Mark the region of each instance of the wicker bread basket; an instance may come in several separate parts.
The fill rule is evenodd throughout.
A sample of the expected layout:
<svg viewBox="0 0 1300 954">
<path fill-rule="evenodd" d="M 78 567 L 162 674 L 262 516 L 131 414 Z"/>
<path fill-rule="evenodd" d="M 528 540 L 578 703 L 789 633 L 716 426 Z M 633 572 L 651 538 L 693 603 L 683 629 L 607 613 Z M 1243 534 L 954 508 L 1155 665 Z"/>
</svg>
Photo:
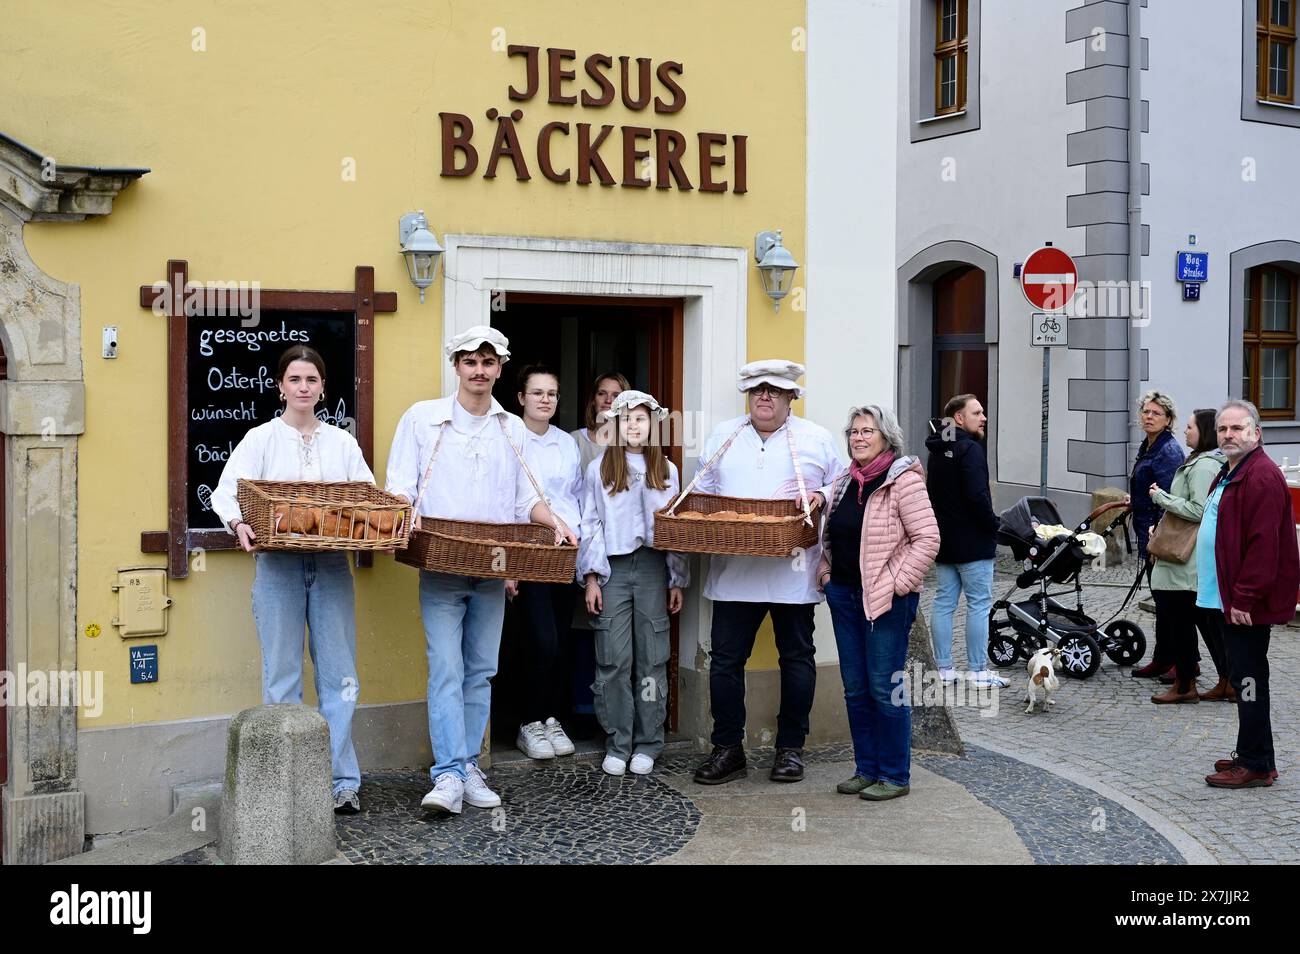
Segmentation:
<svg viewBox="0 0 1300 954">
<path fill-rule="evenodd" d="M 411 528 L 411 506 L 398 497 L 385 492 L 366 482 L 269 481 L 240 479 L 237 486 L 237 497 L 244 519 L 254 530 L 256 550 L 292 550 L 307 551 L 338 550 L 361 551 L 399 549 L 406 547 Z"/>
<path fill-rule="evenodd" d="M 691 492 L 676 506 L 675 514 L 669 515 L 669 506 L 656 512 L 654 523 L 654 545 L 656 549 L 678 552 L 771 557 L 790 557 L 796 549 L 806 549 L 818 543 L 818 508 L 814 499 L 811 527 L 806 521 L 804 513 L 792 499 L 750 499 Z"/>
<path fill-rule="evenodd" d="M 412 531 L 407 549 L 398 552 L 396 557 L 399 561 L 418 568 L 452 575 L 556 583 L 575 582 L 577 547 L 570 545 L 555 546 L 553 529 L 534 523 L 497 523 L 464 521 L 423 517 L 421 529 Z"/>
</svg>

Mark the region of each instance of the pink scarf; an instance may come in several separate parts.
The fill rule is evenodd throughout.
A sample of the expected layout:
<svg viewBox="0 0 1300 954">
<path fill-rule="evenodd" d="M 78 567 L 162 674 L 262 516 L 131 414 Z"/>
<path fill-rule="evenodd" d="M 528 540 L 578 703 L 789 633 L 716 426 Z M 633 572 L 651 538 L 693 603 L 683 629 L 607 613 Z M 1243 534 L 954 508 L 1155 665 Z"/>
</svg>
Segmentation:
<svg viewBox="0 0 1300 954">
<path fill-rule="evenodd" d="M 855 460 L 851 461 L 849 470 L 851 478 L 858 482 L 858 490 L 857 497 L 859 505 L 863 503 L 863 495 L 866 485 L 884 473 L 895 460 L 895 453 L 890 450 L 885 450 L 864 465 Z"/>
</svg>

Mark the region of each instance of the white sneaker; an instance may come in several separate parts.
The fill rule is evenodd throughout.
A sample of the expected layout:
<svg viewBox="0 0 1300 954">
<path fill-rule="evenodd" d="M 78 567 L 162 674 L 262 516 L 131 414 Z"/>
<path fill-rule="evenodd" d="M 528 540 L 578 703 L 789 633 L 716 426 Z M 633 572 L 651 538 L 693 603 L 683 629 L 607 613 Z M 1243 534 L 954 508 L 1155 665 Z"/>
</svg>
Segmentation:
<svg viewBox="0 0 1300 954">
<path fill-rule="evenodd" d="M 478 808 L 495 808 L 502 804 L 499 795 L 491 790 L 487 785 L 485 776 L 474 762 L 467 765 L 467 778 L 464 784 L 464 799 L 472 806 Z"/>
<path fill-rule="evenodd" d="M 602 770 L 607 774 L 614 776 L 621 776 L 625 774 L 627 767 L 627 762 L 612 755 L 607 755 L 602 762 Z"/>
<path fill-rule="evenodd" d="M 459 814 L 462 810 L 462 800 L 465 786 L 461 779 L 453 773 L 442 773 L 435 781 L 433 789 L 422 799 L 421 808 L 426 811 L 448 814 Z"/>
<path fill-rule="evenodd" d="M 529 757 L 535 759 L 550 759 L 555 757 L 557 753 L 547 736 L 545 728 L 541 722 L 535 721 L 520 727 L 516 742 L 517 748 Z M 570 752 L 573 749 L 570 743 Z"/>
<path fill-rule="evenodd" d="M 575 750 L 574 744 L 564 731 L 560 723 L 553 717 L 549 717 L 543 727 L 545 738 L 552 748 L 555 756 L 564 756 L 573 754 Z"/>
<path fill-rule="evenodd" d="M 978 687 L 983 688 L 1008 688 L 1010 684 L 1009 680 L 989 670 L 984 670 L 976 672 L 972 672 L 968 678 L 972 682 Z"/>
<path fill-rule="evenodd" d="M 946 685 L 954 683 L 958 680 L 958 674 L 955 668 L 942 668 L 939 670 L 942 683 Z"/>
<path fill-rule="evenodd" d="M 651 773 L 654 767 L 654 759 L 644 754 L 635 754 L 632 758 L 630 765 L 630 770 L 633 774 L 640 775 L 647 775 Z"/>
</svg>

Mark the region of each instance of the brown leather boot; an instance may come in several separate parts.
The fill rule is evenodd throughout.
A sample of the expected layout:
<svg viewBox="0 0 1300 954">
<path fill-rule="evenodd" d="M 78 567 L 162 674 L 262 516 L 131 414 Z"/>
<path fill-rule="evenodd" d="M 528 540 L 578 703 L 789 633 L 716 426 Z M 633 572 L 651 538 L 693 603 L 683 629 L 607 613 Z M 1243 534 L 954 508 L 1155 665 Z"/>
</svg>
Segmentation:
<svg viewBox="0 0 1300 954">
<path fill-rule="evenodd" d="M 1221 676 L 1214 687 L 1206 692 L 1200 693 L 1200 698 L 1207 701 L 1230 701 L 1235 700 L 1235 691 L 1228 679 Z"/>
<path fill-rule="evenodd" d="M 1177 683 L 1164 693 L 1151 696 L 1151 701 L 1156 704 L 1169 704 L 1198 703 L 1200 698 L 1193 681 L 1181 684 Z"/>
</svg>

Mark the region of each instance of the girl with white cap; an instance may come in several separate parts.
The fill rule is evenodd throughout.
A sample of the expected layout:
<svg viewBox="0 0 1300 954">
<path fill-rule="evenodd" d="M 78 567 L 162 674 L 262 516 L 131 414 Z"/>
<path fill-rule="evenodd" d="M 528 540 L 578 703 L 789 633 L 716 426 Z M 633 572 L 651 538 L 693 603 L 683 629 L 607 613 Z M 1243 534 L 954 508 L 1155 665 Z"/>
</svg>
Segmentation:
<svg viewBox="0 0 1300 954">
<path fill-rule="evenodd" d="M 668 413 L 649 393 L 626 389 L 603 416 L 618 423 L 614 441 L 587 469 L 577 577 L 586 585 L 586 605 L 593 618 L 597 672 L 593 690 L 596 715 L 608 735 L 604 772 L 622 776 L 630 765 L 633 774 L 649 775 L 663 747 L 667 694 L 667 663 L 670 655 L 669 614 L 679 612 L 683 602 L 682 588 L 689 585 L 689 570 L 683 555 L 653 549 L 654 512 L 670 503 L 680 489 L 676 465 L 666 458 L 658 438 L 659 426 Z"/>
</svg>

